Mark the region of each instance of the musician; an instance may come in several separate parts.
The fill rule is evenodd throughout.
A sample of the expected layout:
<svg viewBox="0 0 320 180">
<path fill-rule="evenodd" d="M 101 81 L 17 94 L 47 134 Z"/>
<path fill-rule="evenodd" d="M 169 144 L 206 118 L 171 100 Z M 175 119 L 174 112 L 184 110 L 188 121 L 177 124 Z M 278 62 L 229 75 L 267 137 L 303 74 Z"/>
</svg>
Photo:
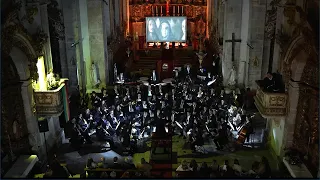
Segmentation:
<svg viewBox="0 0 320 180">
<path fill-rule="evenodd" d="M 108 106 L 106 102 L 107 101 L 102 100 L 101 102 L 101 106 L 100 107 L 104 110 L 105 108 L 106 110 Z"/>
<path fill-rule="evenodd" d="M 80 126 L 83 130 L 88 128 L 88 126 L 89 126 L 87 122 L 83 117 L 82 113 L 80 113 L 78 119 L 78 121 L 77 121 Z"/>
<path fill-rule="evenodd" d="M 109 96 L 106 89 L 104 88 L 102 88 L 102 96 L 101 100 L 106 102 L 107 106 L 111 106 L 112 104 L 112 103 L 109 98 Z"/>
<path fill-rule="evenodd" d="M 101 118 L 103 114 L 100 107 L 97 107 L 94 113 L 94 118 L 96 122 L 97 120 L 96 119 L 100 120 L 100 118 Z"/>
<path fill-rule="evenodd" d="M 250 136 L 253 134 L 254 130 L 252 123 L 252 118 L 250 118 L 248 123 L 246 127 L 247 127 L 247 133 L 246 142 L 250 142 Z"/>
<path fill-rule="evenodd" d="M 85 119 L 89 119 L 92 114 L 91 113 L 90 109 L 86 109 L 84 116 Z"/>
<path fill-rule="evenodd" d="M 223 149 L 224 139 L 225 132 L 224 131 L 222 128 L 219 128 L 218 131 L 214 129 L 213 132 L 214 136 L 215 134 L 214 138 L 214 142 L 217 148 L 217 150 L 219 150 Z"/>
<path fill-rule="evenodd" d="M 96 134 L 98 139 L 104 141 L 108 140 L 110 135 L 108 131 L 104 129 L 101 123 L 99 123 L 96 128 Z"/>
<path fill-rule="evenodd" d="M 118 87 L 119 86 L 115 85 L 113 91 L 113 95 L 116 96 L 120 96 L 119 89 L 118 91 Z"/>
<path fill-rule="evenodd" d="M 100 105 L 101 99 L 97 96 L 95 91 L 94 90 L 91 94 L 91 100 L 92 106 L 96 108 L 100 107 Z"/>
<path fill-rule="evenodd" d="M 70 134 L 70 142 L 72 146 L 76 149 L 79 149 L 81 146 L 85 141 L 80 131 L 77 126 L 75 118 L 73 121 L 72 119 L 72 126 Z"/>
<path fill-rule="evenodd" d="M 194 138 L 191 144 L 191 148 L 194 153 L 196 150 L 195 146 L 202 146 L 204 145 L 204 141 L 203 136 L 202 137 L 203 131 L 200 129 L 199 128 L 196 132 L 196 135 L 195 140 Z"/>
</svg>

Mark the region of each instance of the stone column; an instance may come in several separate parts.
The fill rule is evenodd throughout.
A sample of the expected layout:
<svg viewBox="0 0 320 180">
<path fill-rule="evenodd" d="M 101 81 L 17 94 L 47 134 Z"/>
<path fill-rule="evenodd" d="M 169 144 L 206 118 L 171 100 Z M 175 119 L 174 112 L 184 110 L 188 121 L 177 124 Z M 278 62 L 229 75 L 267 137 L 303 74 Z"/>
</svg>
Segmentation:
<svg viewBox="0 0 320 180">
<path fill-rule="evenodd" d="M 241 35 L 241 20 L 242 20 L 241 16 L 242 12 L 242 0 L 233 0 L 229 1 L 225 1 L 225 8 L 224 17 L 225 15 L 224 24 L 223 53 L 222 62 L 222 66 L 223 82 L 224 86 L 227 86 L 231 70 L 233 65 L 235 65 L 236 71 L 237 72 L 238 72 L 238 68 L 240 52 L 240 43 L 235 43 L 235 47 L 234 56 L 235 58 L 233 63 L 232 60 L 232 43 L 230 42 L 224 42 L 227 40 L 231 40 L 232 38 L 232 33 L 235 33 L 235 37 L 236 39 L 240 39 Z"/>
<path fill-rule="evenodd" d="M 242 7 L 242 11 L 241 30 L 241 38 L 240 55 L 240 59 L 238 73 L 238 83 L 240 86 L 247 87 L 248 68 L 247 67 L 249 64 L 249 58 L 250 60 L 249 53 L 250 50 L 247 44 L 248 43 L 250 43 L 250 28 L 249 28 L 251 24 L 250 23 L 250 19 L 251 3 L 250 5 L 251 0 L 243 0 Z"/>
<path fill-rule="evenodd" d="M 67 60 L 66 45 L 66 41 L 65 36 L 64 34 L 64 38 L 59 38 L 59 44 L 60 60 L 62 75 L 62 77 L 68 77 L 68 65 Z M 63 7 L 62 1 L 64 0 L 57 0 L 58 3 L 61 10 L 61 17 L 60 17 L 62 21 L 64 20 Z M 63 24 L 65 25 L 64 22 Z"/>
<path fill-rule="evenodd" d="M 109 65 L 110 64 L 109 59 L 109 55 L 108 51 L 109 47 L 108 46 L 108 36 L 112 35 L 111 34 L 110 27 L 110 13 L 109 4 L 104 4 L 103 7 L 103 32 L 104 46 L 107 48 L 104 48 L 104 54 L 105 58 L 104 61 L 106 65 L 105 72 L 106 76 L 106 83 L 109 84 L 110 82 L 110 77 L 107 75 L 111 74 L 108 72 L 112 71 Z"/>
<path fill-rule="evenodd" d="M 88 11 L 87 9 L 88 15 L 88 27 L 90 39 L 90 61 L 86 63 L 87 67 L 86 69 L 90 72 L 86 72 L 87 79 L 87 83 L 92 81 L 91 68 L 92 63 L 94 63 L 98 71 L 97 75 L 101 82 L 99 89 L 94 88 L 96 87 L 90 87 L 98 92 L 101 87 L 105 87 L 107 82 L 106 66 L 105 59 L 105 54 L 104 52 L 106 48 L 104 40 L 104 23 L 103 19 L 104 9 L 103 7 L 107 4 L 103 1 L 89 0 L 87 0 L 88 4 Z M 109 0 L 108 5 L 110 2 Z M 90 67 L 87 66 L 90 65 Z"/>
<path fill-rule="evenodd" d="M 272 67 L 272 71 L 275 72 L 279 70 L 280 72 L 280 67 L 281 49 L 280 45 L 276 42 L 275 41 L 274 47 L 273 62 Z M 279 8 L 278 6 L 277 10 L 277 14 L 276 27 L 275 31 L 281 30 L 283 19 L 283 8 Z"/>
<path fill-rule="evenodd" d="M 66 66 L 68 67 L 67 71 L 69 80 L 69 89 L 70 93 L 74 92 L 76 89 L 78 84 L 77 75 L 77 64 L 76 48 L 79 44 L 79 40 L 75 38 L 76 34 L 77 31 L 78 33 L 78 27 L 77 29 L 78 23 L 77 14 L 78 10 L 77 1 L 67 1 L 63 0 L 62 3 L 64 18 L 65 32 L 65 36 L 66 58 Z M 78 43 L 77 45 L 74 44 Z"/>
<path fill-rule="evenodd" d="M 45 34 L 47 34 L 48 38 L 46 43 L 45 44 L 43 50 L 44 48 L 44 56 L 46 69 L 47 74 L 49 70 L 53 68 L 52 61 L 51 47 L 50 38 L 49 23 L 47 9 L 47 4 L 43 4 L 41 5 L 40 6 L 40 11 L 41 23 L 41 27 Z"/>
<path fill-rule="evenodd" d="M 80 65 L 80 68 L 81 86 L 83 90 L 90 88 L 91 88 L 90 79 L 87 78 L 90 77 L 88 70 L 89 70 L 91 66 L 90 61 L 91 63 L 90 52 L 90 46 L 88 46 L 90 43 L 89 35 L 88 22 L 88 13 L 87 0 L 79 0 L 79 13 L 78 15 L 80 20 L 79 37 L 82 41 L 83 42 L 79 44 L 80 48 L 80 63 L 78 66 Z"/>
<path fill-rule="evenodd" d="M 254 49 L 250 50 L 249 56 L 250 60 L 249 65 L 248 84 L 248 88 L 249 87 L 253 89 L 256 89 L 257 83 L 256 85 L 255 80 L 260 80 L 261 78 L 262 61 L 263 57 L 264 38 L 265 30 L 264 32 L 265 26 L 266 6 L 265 1 L 255 1 L 252 3 L 251 24 L 250 28 L 251 40 L 251 45 L 252 45 Z"/>
<path fill-rule="evenodd" d="M 31 146 L 33 151 L 40 153 L 41 153 L 39 147 L 40 146 L 42 145 L 39 131 L 37 119 L 35 115 L 33 113 L 33 91 L 32 84 L 31 80 L 25 80 L 23 81 L 22 82 L 21 91 L 23 102 L 24 109 L 26 121 L 27 126 L 29 134 L 29 142 Z"/>
<path fill-rule="evenodd" d="M 115 27 L 119 27 L 120 25 L 120 0 L 116 0 L 114 6 L 115 7 L 114 12 L 115 23 Z M 121 32 L 116 32 L 119 33 Z"/>
<path fill-rule="evenodd" d="M 297 82 L 291 81 L 289 82 L 288 95 L 289 99 L 288 100 L 288 105 L 289 103 L 287 118 L 286 116 L 285 122 L 283 144 L 284 146 L 282 147 L 289 147 L 292 145 L 296 119 L 298 103 L 299 99 L 299 85 Z"/>
</svg>

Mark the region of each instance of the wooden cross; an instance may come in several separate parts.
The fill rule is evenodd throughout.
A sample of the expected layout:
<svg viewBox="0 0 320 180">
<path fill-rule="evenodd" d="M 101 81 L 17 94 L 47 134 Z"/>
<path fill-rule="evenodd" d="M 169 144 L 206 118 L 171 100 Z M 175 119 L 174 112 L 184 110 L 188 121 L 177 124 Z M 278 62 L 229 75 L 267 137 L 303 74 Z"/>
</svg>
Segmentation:
<svg viewBox="0 0 320 180">
<path fill-rule="evenodd" d="M 234 62 L 234 58 L 235 44 L 237 42 L 241 42 L 241 39 L 235 39 L 235 33 L 232 33 L 232 39 L 230 40 L 225 40 L 225 42 L 232 42 L 232 62 Z"/>
</svg>

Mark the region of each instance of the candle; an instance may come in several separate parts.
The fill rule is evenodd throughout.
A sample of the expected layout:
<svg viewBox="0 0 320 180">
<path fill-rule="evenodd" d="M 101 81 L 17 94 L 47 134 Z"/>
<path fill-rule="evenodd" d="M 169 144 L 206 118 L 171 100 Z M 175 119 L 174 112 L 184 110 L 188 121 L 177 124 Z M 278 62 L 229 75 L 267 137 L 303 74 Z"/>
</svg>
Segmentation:
<svg viewBox="0 0 320 180">
<path fill-rule="evenodd" d="M 161 7 L 161 16 L 162 14 L 162 5 Z"/>
<path fill-rule="evenodd" d="M 173 6 L 173 14 L 175 14 L 175 6 Z"/>
<path fill-rule="evenodd" d="M 152 6 L 152 16 L 154 13 L 154 6 Z"/>
<path fill-rule="evenodd" d="M 156 5 L 156 14 L 158 14 L 158 7 Z"/>
<path fill-rule="evenodd" d="M 180 7 L 178 5 L 178 13 L 179 15 L 179 11 Z"/>
<path fill-rule="evenodd" d="M 182 7 L 182 15 L 183 13 L 183 5 Z"/>
</svg>

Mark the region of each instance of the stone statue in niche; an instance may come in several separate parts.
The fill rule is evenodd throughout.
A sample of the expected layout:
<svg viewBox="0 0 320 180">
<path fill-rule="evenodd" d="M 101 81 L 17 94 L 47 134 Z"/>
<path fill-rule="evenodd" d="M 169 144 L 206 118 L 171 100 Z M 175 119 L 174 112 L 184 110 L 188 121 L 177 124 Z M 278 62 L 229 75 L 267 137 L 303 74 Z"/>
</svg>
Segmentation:
<svg viewBox="0 0 320 180">
<path fill-rule="evenodd" d="M 98 72 L 98 69 L 95 63 L 93 62 L 92 61 L 91 68 L 91 72 L 92 86 L 96 88 L 98 88 L 100 84 L 100 80 Z"/>
</svg>

